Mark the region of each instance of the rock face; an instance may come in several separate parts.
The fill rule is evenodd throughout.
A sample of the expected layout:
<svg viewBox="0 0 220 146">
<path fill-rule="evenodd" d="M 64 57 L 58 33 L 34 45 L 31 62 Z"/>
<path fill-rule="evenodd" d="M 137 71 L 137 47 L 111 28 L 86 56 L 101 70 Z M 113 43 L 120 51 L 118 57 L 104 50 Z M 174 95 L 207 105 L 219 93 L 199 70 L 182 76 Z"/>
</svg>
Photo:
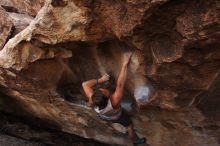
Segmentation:
<svg viewBox="0 0 220 146">
<path fill-rule="evenodd" d="M 38 12 L 44 4 L 45 0 L 26 0 L 22 1 L 16 0 L 1 0 L 0 5 L 4 8 L 11 12 L 13 12 L 25 14 L 32 16 L 36 16 Z"/>
<path fill-rule="evenodd" d="M 1 13 L 0 23 L 1 27 L 0 28 L 0 37 L 1 37 L 0 41 L 0 45 L 1 49 L 3 48 L 7 40 L 10 36 L 10 34 L 12 30 L 13 25 L 11 21 L 8 17 L 9 17 L 7 13 L 1 8 L 0 9 L 0 15 Z"/>
<path fill-rule="evenodd" d="M 0 126 L 1 126 L 0 133 L 0 145 L 5 146 L 19 146 L 23 145 L 28 146 L 37 146 L 58 145 L 80 146 L 88 145 L 86 146 L 109 146 L 106 144 L 100 143 L 93 140 L 86 139 L 75 135 L 73 137 L 73 135 L 56 130 L 56 128 L 55 127 L 50 129 L 50 131 L 46 130 L 50 124 L 46 122 L 40 121 L 39 119 L 35 118 L 29 118 L 14 116 L 13 115 L 2 112 L 0 114 L 1 115 Z M 40 139 L 41 143 L 35 141 L 39 141 Z M 28 123 L 32 123 L 29 126 Z M 16 137 L 11 137 L 14 136 Z"/>
<path fill-rule="evenodd" d="M 14 146 L 26 145 L 27 146 L 45 146 L 42 144 L 36 143 L 32 143 L 21 140 L 20 139 L 16 139 L 16 138 L 4 135 L 1 134 L 0 136 L 1 138 L 0 143 L 1 145 Z"/>
<path fill-rule="evenodd" d="M 129 0 L 125 1 L 105 0 L 59 0 L 34 1 L 35 5 L 30 1 L 25 5 L 21 2 L 12 0 L 0 2 L 3 8 L 0 12 L 5 17 L 0 23 L 2 30 L 1 34 L 0 69 L 0 81 L 1 87 L 0 110 L 12 114 L 28 118 L 35 118 L 48 123 L 48 128 L 52 128 L 61 132 L 79 136 L 112 145 L 131 145 L 123 128 L 115 128 L 116 126 L 98 119 L 93 111 L 82 104 L 86 99 L 81 87 L 81 83 L 86 80 L 99 77 L 106 72 L 111 74 L 111 90 L 114 90 L 114 85 L 120 69 L 122 54 L 129 49 L 134 52 L 130 61 L 125 93 L 122 106 L 127 109 L 132 116 L 135 128 L 139 134 L 148 138 L 148 143 L 153 146 L 219 146 L 220 120 L 219 96 L 220 80 L 219 72 L 220 66 L 220 50 L 219 46 L 220 32 L 220 0 L 198 0 L 194 1 L 188 0 Z"/>
</svg>

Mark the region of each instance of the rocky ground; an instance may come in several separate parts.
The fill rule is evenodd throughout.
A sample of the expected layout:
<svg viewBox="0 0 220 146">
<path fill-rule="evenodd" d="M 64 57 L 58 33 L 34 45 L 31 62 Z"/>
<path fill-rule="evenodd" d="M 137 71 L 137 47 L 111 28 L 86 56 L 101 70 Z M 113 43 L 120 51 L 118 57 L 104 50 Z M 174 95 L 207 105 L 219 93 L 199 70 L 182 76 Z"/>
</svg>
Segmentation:
<svg viewBox="0 0 220 146">
<path fill-rule="evenodd" d="M 22 146 L 20 145 L 25 146 L 46 146 L 46 145 L 39 143 L 37 143 L 26 141 L 13 137 L 1 134 L 0 135 L 0 145 L 3 146 Z"/>
</svg>

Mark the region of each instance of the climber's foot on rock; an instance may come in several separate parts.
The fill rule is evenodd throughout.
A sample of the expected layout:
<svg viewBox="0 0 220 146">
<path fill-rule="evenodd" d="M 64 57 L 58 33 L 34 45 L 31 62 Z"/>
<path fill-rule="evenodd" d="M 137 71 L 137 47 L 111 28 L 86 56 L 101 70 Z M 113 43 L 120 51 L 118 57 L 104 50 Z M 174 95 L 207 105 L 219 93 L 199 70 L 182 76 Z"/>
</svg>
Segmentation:
<svg viewBox="0 0 220 146">
<path fill-rule="evenodd" d="M 147 141 L 146 138 L 140 138 L 138 139 L 134 142 L 133 143 L 134 146 L 147 146 L 146 141 Z"/>
</svg>

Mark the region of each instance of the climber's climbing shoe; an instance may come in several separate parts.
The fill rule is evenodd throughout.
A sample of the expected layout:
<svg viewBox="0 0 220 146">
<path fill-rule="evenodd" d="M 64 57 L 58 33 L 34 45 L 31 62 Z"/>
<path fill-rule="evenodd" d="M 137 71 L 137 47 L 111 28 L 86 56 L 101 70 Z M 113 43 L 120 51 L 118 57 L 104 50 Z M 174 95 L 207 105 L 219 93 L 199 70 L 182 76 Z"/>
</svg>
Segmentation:
<svg viewBox="0 0 220 146">
<path fill-rule="evenodd" d="M 140 138 L 138 139 L 134 142 L 133 143 L 134 146 L 137 146 L 142 144 L 146 144 L 146 138 Z"/>
</svg>

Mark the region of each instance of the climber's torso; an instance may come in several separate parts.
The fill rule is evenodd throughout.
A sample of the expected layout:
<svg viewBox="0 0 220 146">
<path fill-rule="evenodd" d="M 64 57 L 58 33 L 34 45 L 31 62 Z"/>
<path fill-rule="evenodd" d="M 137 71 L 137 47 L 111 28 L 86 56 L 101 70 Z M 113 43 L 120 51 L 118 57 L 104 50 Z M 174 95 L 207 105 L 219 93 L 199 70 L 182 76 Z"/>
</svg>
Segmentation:
<svg viewBox="0 0 220 146">
<path fill-rule="evenodd" d="M 105 120 L 116 120 L 121 116 L 122 110 L 121 105 L 119 108 L 115 109 L 113 107 L 111 103 L 111 101 L 109 98 L 107 106 L 104 108 L 100 110 L 98 109 L 100 108 L 96 107 L 94 109 L 99 116 L 101 118 Z"/>
</svg>

